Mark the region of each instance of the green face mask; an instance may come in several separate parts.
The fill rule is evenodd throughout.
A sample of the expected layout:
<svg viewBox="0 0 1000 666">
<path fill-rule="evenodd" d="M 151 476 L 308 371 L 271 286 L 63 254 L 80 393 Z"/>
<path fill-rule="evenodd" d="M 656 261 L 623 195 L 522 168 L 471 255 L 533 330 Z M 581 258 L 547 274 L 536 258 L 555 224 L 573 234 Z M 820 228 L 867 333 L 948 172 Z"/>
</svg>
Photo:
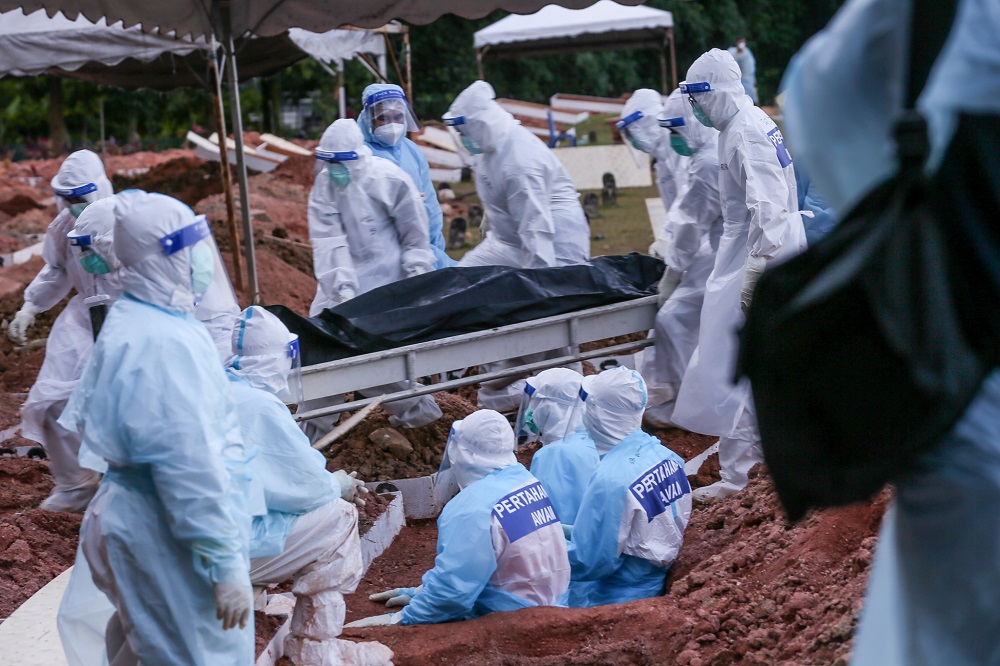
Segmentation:
<svg viewBox="0 0 1000 666">
<path fill-rule="evenodd" d="M 110 269 L 104 259 L 97 254 L 92 252 L 87 252 L 80 257 L 80 262 L 84 270 L 88 273 L 94 275 L 102 275 L 110 273 Z"/>
<path fill-rule="evenodd" d="M 682 156 L 689 157 L 694 153 L 683 137 L 675 133 L 671 133 L 670 140 L 671 146 L 675 152 Z"/>
<path fill-rule="evenodd" d="M 327 169 L 329 177 L 334 184 L 342 188 L 347 186 L 350 182 L 350 173 L 347 167 L 339 162 L 331 163 Z"/>
<path fill-rule="evenodd" d="M 74 218 L 78 218 L 87 207 L 90 204 L 86 203 L 76 203 L 67 205 L 68 210 L 72 214 Z"/>
<path fill-rule="evenodd" d="M 714 126 L 711 120 L 710 120 L 701 106 L 696 104 L 697 105 L 693 105 L 692 109 L 695 116 L 703 125 L 710 128 Z"/>
<path fill-rule="evenodd" d="M 470 138 L 466 136 L 462 135 L 461 140 L 464 147 L 472 154 L 482 154 L 483 150 Z"/>
<path fill-rule="evenodd" d="M 533 434 L 538 435 L 541 433 L 534 421 L 533 414 L 533 410 L 528 409 L 525 414 L 525 425 Z"/>
</svg>

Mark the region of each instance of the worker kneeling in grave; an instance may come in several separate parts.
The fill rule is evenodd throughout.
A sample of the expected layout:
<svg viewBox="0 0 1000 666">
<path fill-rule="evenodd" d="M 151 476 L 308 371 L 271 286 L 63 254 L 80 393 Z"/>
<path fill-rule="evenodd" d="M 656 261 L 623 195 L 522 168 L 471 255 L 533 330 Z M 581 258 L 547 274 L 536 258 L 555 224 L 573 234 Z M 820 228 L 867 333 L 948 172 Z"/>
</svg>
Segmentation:
<svg viewBox="0 0 1000 666">
<path fill-rule="evenodd" d="M 404 624 L 436 623 L 466 619 L 491 613 L 545 605 L 564 605 L 569 581 L 569 565 L 565 542 L 558 517 L 542 485 L 514 457 L 515 436 L 504 416 L 492 410 L 480 410 L 454 423 L 435 484 L 436 500 L 441 501 L 458 488 L 459 492 L 447 502 L 438 520 L 437 554 L 434 568 L 423 576 L 421 587 L 393 589 L 370 597 L 373 601 L 385 601 L 387 606 L 405 606 L 400 612 L 366 618 L 346 625 L 352 627 Z"/>
<path fill-rule="evenodd" d="M 354 592 L 363 572 L 358 527 L 358 515 L 354 505 L 364 506 L 363 495 L 368 492 L 355 473 L 327 472 L 325 456 L 311 446 L 306 435 L 299 429 L 283 401 L 299 403 L 302 394 L 297 335 L 291 334 L 278 318 L 262 308 L 251 305 L 239 316 L 232 334 L 232 355 L 227 362 L 227 374 L 245 444 L 258 452 L 247 464 L 254 484 L 261 488 L 250 496 L 263 497 L 263 505 L 249 507 L 253 518 L 250 542 L 250 579 L 255 587 L 280 583 L 294 576 L 292 591 L 297 600 L 284 652 L 299 664 L 352 663 L 386 663 L 392 656 L 388 649 L 377 643 L 356 643 L 335 638 L 341 633 L 346 608 L 342 594 Z"/>
<path fill-rule="evenodd" d="M 618 367 L 584 379 L 582 391 L 584 399 L 583 425 L 596 446 L 601 459 L 584 492 L 575 523 L 566 527 L 574 590 L 585 590 L 585 599 L 572 594 L 574 605 L 587 606 L 624 602 L 661 595 L 669 568 L 678 555 L 691 511 L 691 491 L 681 457 L 639 429 L 647 399 L 645 383 L 636 371 Z"/>
</svg>

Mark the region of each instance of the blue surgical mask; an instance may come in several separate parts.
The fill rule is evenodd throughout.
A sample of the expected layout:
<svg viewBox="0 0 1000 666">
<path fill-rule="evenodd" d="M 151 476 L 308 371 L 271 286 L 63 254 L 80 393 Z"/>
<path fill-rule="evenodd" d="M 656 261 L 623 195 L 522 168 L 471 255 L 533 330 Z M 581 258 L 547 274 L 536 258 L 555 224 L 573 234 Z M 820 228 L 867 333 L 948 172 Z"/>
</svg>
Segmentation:
<svg viewBox="0 0 1000 666">
<path fill-rule="evenodd" d="M 482 154 L 483 152 L 482 148 L 472 139 L 462 134 L 461 140 L 464 147 L 472 154 Z"/>
<path fill-rule="evenodd" d="M 699 105 L 696 104 L 691 107 L 696 118 L 705 126 L 710 128 L 714 127 L 713 123 L 708 117 L 703 108 Z"/>
<path fill-rule="evenodd" d="M 689 157 L 693 154 L 693 151 L 683 137 L 675 133 L 671 133 L 670 140 L 671 146 L 675 152 L 682 156 Z"/>
<path fill-rule="evenodd" d="M 88 273 L 94 275 L 104 275 L 110 273 L 110 268 L 104 259 L 96 253 L 87 251 L 80 258 L 80 262 L 84 270 Z"/>
<path fill-rule="evenodd" d="M 207 290 L 212 283 L 215 272 L 215 258 L 212 249 L 206 242 L 202 241 L 192 247 L 190 259 L 191 269 L 191 289 L 199 299 Z"/>
<path fill-rule="evenodd" d="M 74 218 L 78 218 L 87 207 L 90 204 L 86 203 L 76 203 L 67 205 L 68 210 L 72 214 Z"/>
<path fill-rule="evenodd" d="M 327 169 L 329 177 L 334 184 L 341 188 L 345 187 L 349 184 L 351 179 L 350 172 L 346 166 L 338 162 L 336 162 L 329 165 Z"/>
</svg>

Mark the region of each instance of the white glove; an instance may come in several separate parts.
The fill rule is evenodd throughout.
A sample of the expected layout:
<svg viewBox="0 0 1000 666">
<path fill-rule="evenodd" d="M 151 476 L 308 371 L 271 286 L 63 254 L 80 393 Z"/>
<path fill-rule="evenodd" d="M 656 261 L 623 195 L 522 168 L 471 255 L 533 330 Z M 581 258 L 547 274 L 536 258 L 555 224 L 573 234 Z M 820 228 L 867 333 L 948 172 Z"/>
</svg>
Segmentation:
<svg viewBox="0 0 1000 666">
<path fill-rule="evenodd" d="M 765 269 L 767 262 L 767 258 L 750 256 L 748 258 L 741 288 L 741 295 L 740 302 L 742 311 L 745 317 L 751 305 L 753 295 L 756 285 Z"/>
<path fill-rule="evenodd" d="M 679 271 L 674 270 L 668 266 L 665 270 L 657 288 L 658 293 L 657 302 L 658 307 L 662 307 L 670 297 L 680 283 L 683 274 Z"/>
<path fill-rule="evenodd" d="M 352 287 L 348 286 L 344 286 L 338 291 L 338 295 L 340 299 L 338 303 L 343 303 L 355 297 L 356 293 Z"/>
<path fill-rule="evenodd" d="M 414 596 L 422 590 L 422 584 L 411 592 L 411 588 L 396 588 L 379 593 L 376 593 L 369 596 L 369 600 L 380 603 L 384 602 L 385 607 L 402 607 L 408 605 Z"/>
<path fill-rule="evenodd" d="M 361 496 L 369 493 L 369 489 L 364 486 L 364 481 L 357 478 L 357 473 L 356 471 L 349 474 L 342 470 L 338 470 L 332 474 L 337 480 L 340 486 L 341 492 L 341 498 L 346 501 L 354 503 L 358 507 L 364 507 L 366 503 Z"/>
<path fill-rule="evenodd" d="M 8 336 L 15 344 L 24 346 L 27 342 L 26 332 L 28 328 L 32 326 L 35 320 L 36 311 L 26 303 L 17 313 L 9 325 L 8 330 Z"/>
<path fill-rule="evenodd" d="M 401 622 L 401 613 L 392 613 L 388 614 L 368 617 L 344 625 L 345 628 L 355 628 L 396 625 Z"/>
<path fill-rule="evenodd" d="M 217 607 L 217 618 L 221 620 L 224 630 L 228 630 L 238 625 L 240 629 L 244 629 L 248 622 L 253 604 L 252 587 L 236 583 L 219 583 L 214 586 L 214 591 Z"/>
<path fill-rule="evenodd" d="M 431 271 L 431 267 L 426 265 L 416 265 L 406 270 L 407 277 L 414 277 Z"/>
<path fill-rule="evenodd" d="M 648 247 L 648 254 L 657 258 L 665 259 L 667 251 L 668 245 L 667 241 L 663 239 L 657 239 Z"/>
</svg>

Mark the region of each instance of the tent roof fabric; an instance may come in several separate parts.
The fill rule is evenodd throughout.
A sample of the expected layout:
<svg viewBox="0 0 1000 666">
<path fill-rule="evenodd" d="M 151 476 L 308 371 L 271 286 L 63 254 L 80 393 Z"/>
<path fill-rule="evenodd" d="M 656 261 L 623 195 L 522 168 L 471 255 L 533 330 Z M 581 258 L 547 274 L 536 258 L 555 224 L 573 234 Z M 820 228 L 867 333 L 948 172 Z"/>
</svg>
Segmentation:
<svg viewBox="0 0 1000 666">
<path fill-rule="evenodd" d="M 651 38 L 661 41 L 664 29 L 673 27 L 673 18 L 670 12 L 642 6 L 628 7 L 609 0 L 601 0 L 589 8 L 576 10 L 550 5 L 533 14 L 525 16 L 513 15 L 506 17 L 474 34 L 474 47 L 478 49 L 488 46 L 495 51 L 506 45 L 518 50 L 531 50 L 532 45 L 561 42 L 570 47 L 566 40 L 577 39 L 592 43 L 591 47 L 603 44 L 620 46 L 630 41 L 642 40 L 644 34 L 648 36 L 640 46 L 646 46 Z"/>
<path fill-rule="evenodd" d="M 347 25 L 366 28 L 378 28 L 393 19 L 402 19 L 414 24 L 428 24 L 448 12 L 466 18 L 480 18 L 497 9 L 523 14 L 534 11 L 553 0 L 339 0 L 335 2 L 318 2 L 314 0 L 241 0 L 237 2 L 227 2 L 230 14 L 228 27 L 234 37 L 250 32 L 260 36 L 278 35 L 293 27 L 304 27 L 316 31 L 324 31 Z M 28 12 L 43 8 L 51 14 L 61 10 L 68 18 L 76 18 L 81 14 L 94 21 L 105 17 L 112 22 L 123 21 L 125 28 L 141 24 L 143 32 L 174 32 L 181 37 L 201 37 L 213 34 L 221 40 L 225 38 L 222 22 L 215 10 L 224 4 L 219 0 L 0 0 L 0 12 L 22 7 Z M 591 6 L 594 0 L 554 0 L 558 4 L 576 9 Z M 643 0 L 620 0 L 622 4 L 638 4 Z"/>
<path fill-rule="evenodd" d="M 166 53 L 185 55 L 205 48 L 204 44 L 166 38 L 156 34 L 146 34 L 137 28 L 125 29 L 120 24 L 109 27 L 103 19 L 95 24 L 85 19 L 70 20 L 58 14 L 50 19 L 42 10 L 26 15 L 18 9 L 0 14 L 0 76 L 33 76 L 45 73 L 50 67 L 71 71 L 77 70 L 90 61 L 106 65 L 117 65 L 128 57 L 147 63 Z"/>
</svg>

